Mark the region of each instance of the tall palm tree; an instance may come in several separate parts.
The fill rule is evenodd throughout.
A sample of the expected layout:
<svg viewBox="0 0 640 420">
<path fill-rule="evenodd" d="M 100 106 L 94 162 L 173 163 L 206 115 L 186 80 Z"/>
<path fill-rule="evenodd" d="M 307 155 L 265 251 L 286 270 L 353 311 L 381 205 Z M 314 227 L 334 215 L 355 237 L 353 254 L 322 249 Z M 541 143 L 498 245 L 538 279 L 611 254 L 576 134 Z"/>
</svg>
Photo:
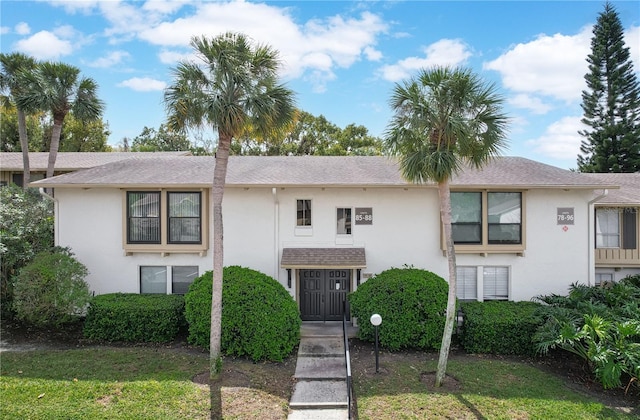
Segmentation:
<svg viewBox="0 0 640 420">
<path fill-rule="evenodd" d="M 3 101 L 14 101 L 21 91 L 21 83 L 19 83 L 19 74 L 22 72 L 28 72 L 33 70 L 36 66 L 36 61 L 34 58 L 21 53 L 14 52 L 9 54 L 0 53 L 0 62 L 2 69 L 0 76 L 0 89 L 4 92 L 8 90 L 9 96 L 3 95 Z M 17 111 L 19 139 L 23 157 L 23 188 L 27 188 L 30 181 L 29 146 L 26 124 L 25 110 L 22 107 L 16 106 Z"/>
<path fill-rule="evenodd" d="M 92 78 L 79 77 L 81 71 L 74 66 L 58 62 L 42 62 L 31 72 L 22 72 L 19 78 L 23 88 L 15 100 L 18 106 L 31 111 L 42 110 L 51 112 L 53 119 L 53 125 L 46 178 L 53 176 L 62 130 L 62 125 L 67 114 L 71 111 L 76 119 L 83 121 L 92 121 L 101 117 L 105 105 L 97 96 L 98 85 Z"/>
<path fill-rule="evenodd" d="M 497 94 L 494 85 L 485 83 L 468 69 L 436 67 L 428 70 L 423 69 L 416 77 L 395 86 L 390 101 L 394 114 L 385 134 L 385 143 L 389 151 L 399 157 L 400 168 L 404 178 L 413 183 L 436 182 L 438 186 L 441 219 L 445 240 L 449 274 L 449 287 L 445 326 L 436 377 L 435 385 L 440 386 L 444 380 L 454 322 L 456 299 L 456 265 L 451 223 L 450 179 L 465 166 L 480 168 L 500 152 L 506 141 L 507 117 L 500 111 L 504 99 Z"/>
<path fill-rule="evenodd" d="M 247 132 L 262 133 L 266 136 L 275 128 L 284 126 L 292 120 L 295 108 L 292 91 L 277 82 L 277 72 L 280 64 L 277 51 L 266 45 L 255 45 L 246 35 L 235 33 L 226 33 L 212 38 L 202 37 L 192 37 L 191 44 L 200 62 L 180 62 L 173 71 L 175 82 L 165 90 L 164 100 L 168 115 L 168 125 L 171 129 L 180 130 L 210 126 L 218 135 L 212 193 L 214 230 L 213 243 L 213 282 L 211 316 L 210 358 L 211 378 L 220 373 L 222 288 L 223 274 L 223 234 L 222 205 L 231 141 Z"/>
</svg>

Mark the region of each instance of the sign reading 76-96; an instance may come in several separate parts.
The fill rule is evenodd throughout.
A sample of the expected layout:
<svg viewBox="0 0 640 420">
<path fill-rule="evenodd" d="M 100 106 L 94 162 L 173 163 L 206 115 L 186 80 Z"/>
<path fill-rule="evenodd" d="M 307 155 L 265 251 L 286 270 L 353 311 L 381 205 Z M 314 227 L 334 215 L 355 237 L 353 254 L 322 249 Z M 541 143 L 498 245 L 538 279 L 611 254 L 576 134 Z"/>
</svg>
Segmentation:
<svg viewBox="0 0 640 420">
<path fill-rule="evenodd" d="M 355 224 L 358 225 L 372 225 L 373 218 L 372 213 L 372 208 L 355 208 Z"/>
<path fill-rule="evenodd" d="M 557 208 L 557 225 L 574 225 L 574 208 Z"/>
</svg>

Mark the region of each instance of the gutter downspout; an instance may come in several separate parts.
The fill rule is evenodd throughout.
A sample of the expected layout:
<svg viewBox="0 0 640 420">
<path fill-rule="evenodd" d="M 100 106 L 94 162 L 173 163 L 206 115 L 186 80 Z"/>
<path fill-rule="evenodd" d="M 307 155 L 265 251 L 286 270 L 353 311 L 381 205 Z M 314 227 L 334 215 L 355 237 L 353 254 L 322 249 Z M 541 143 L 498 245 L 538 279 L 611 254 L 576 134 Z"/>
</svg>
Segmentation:
<svg viewBox="0 0 640 420">
<path fill-rule="evenodd" d="M 273 224 L 274 228 L 273 238 L 274 242 L 273 244 L 274 254 L 274 273 L 273 278 L 279 282 L 279 271 L 278 267 L 279 257 L 279 203 L 277 195 L 277 188 L 273 186 L 272 192 L 274 204 L 274 220 Z"/>
<path fill-rule="evenodd" d="M 54 245 L 59 247 L 59 226 L 58 228 L 59 220 L 58 214 L 59 210 L 59 204 L 58 200 L 53 197 L 53 196 L 46 192 L 44 188 L 41 187 L 38 189 L 41 196 L 50 201 L 54 202 Z"/>
<path fill-rule="evenodd" d="M 588 202 L 588 271 L 587 286 L 595 285 L 595 211 L 594 203 L 607 196 L 608 194 L 608 189 L 603 189 L 603 192 Z"/>
</svg>

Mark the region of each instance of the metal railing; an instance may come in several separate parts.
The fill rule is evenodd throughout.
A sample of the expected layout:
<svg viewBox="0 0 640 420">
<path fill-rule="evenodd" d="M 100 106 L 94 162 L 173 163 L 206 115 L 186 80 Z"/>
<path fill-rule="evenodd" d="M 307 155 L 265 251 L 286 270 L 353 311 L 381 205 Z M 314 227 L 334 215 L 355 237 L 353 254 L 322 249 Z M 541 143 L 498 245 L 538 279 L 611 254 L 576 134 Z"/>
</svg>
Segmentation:
<svg viewBox="0 0 640 420">
<path fill-rule="evenodd" d="M 349 345 L 347 330 L 347 310 L 346 299 L 343 303 L 343 333 L 344 345 L 346 364 L 346 374 L 347 396 L 347 402 L 348 418 L 351 419 L 352 417 L 352 380 Z"/>
</svg>

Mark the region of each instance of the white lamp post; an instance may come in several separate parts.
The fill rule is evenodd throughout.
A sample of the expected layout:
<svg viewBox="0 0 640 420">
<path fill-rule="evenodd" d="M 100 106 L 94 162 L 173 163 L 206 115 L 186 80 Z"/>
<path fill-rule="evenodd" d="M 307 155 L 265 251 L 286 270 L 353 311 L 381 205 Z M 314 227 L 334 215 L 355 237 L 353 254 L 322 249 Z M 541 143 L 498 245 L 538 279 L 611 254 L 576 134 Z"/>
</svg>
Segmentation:
<svg viewBox="0 0 640 420">
<path fill-rule="evenodd" d="M 382 322 L 382 317 L 378 314 L 373 314 L 370 318 L 371 325 L 372 324 L 375 328 L 375 351 L 376 369 L 376 373 L 380 372 L 379 371 L 379 357 L 378 344 L 379 340 L 378 329 L 379 326 Z"/>
</svg>

